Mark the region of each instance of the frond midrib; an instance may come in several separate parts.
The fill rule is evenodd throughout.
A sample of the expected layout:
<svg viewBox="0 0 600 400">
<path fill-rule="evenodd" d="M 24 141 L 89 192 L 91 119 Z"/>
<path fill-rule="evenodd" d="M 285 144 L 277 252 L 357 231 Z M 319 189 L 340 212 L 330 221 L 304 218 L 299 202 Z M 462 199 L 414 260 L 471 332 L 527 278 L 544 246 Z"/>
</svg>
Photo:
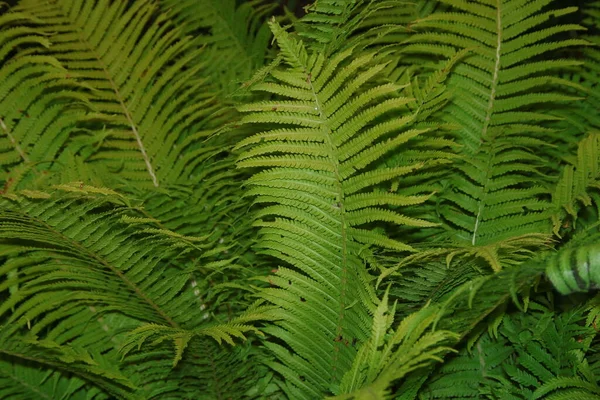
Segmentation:
<svg viewBox="0 0 600 400">
<path fill-rule="evenodd" d="M 26 380 L 20 379 L 16 376 L 7 371 L 0 371 L 0 375 L 1 374 L 11 380 L 17 384 L 22 386 L 26 388 L 41 398 L 52 400 L 47 394 L 37 389 L 36 385 L 29 384 Z"/>
<path fill-rule="evenodd" d="M 0 126 L 9 139 L 14 148 L 23 160 L 25 163 L 29 163 L 29 159 L 14 136 L 12 134 L 4 122 L 2 118 L 0 118 Z"/>
<path fill-rule="evenodd" d="M 121 394 L 118 398 L 137 398 L 135 397 L 125 397 L 119 384 L 119 383 L 113 381 L 109 378 L 100 377 L 84 370 L 80 368 L 73 367 L 71 363 L 61 363 L 46 359 L 30 356 L 21 352 L 11 351 L 0 347 L 0 354 L 4 354 L 11 357 L 32 362 L 38 364 L 51 367 L 61 371 L 70 373 L 92 383 L 98 383 L 101 381 L 106 384 L 104 387 L 116 395 Z"/>
<path fill-rule="evenodd" d="M 137 286 L 130 280 L 117 268 L 95 253 L 90 251 L 75 240 L 66 236 L 61 232 L 57 230 L 46 222 L 37 218 L 33 218 L 26 214 L 22 214 L 27 218 L 34 221 L 42 226 L 49 231 L 58 236 L 63 240 L 71 245 L 80 251 L 80 254 L 86 255 L 99 263 L 105 267 L 124 282 L 126 286 L 130 288 L 143 302 L 147 304 L 166 322 L 173 328 L 179 328 L 179 325 Z"/>
<path fill-rule="evenodd" d="M 125 103 L 120 91 L 108 70 L 106 65 L 92 46 L 85 38 L 80 28 L 75 25 L 73 25 L 77 34 L 78 39 L 94 57 L 97 61 L 110 85 L 117 99 L 130 126 L 133 135 L 138 146 L 146 167 L 155 187 L 159 187 L 159 183 L 142 140 L 141 136 L 138 131 L 129 109 Z"/>
<path fill-rule="evenodd" d="M 329 153 L 328 156 L 333 166 L 333 173 L 336 179 L 336 184 L 339 208 L 339 213 L 341 244 L 341 257 L 340 298 L 338 319 L 336 325 L 336 336 L 343 335 L 343 327 L 342 322 L 345 312 L 346 294 L 348 278 L 348 256 L 347 239 L 348 241 L 347 223 L 345 215 L 345 199 L 341 175 L 339 169 L 339 160 L 337 154 L 336 148 L 331 138 L 332 134 L 331 128 L 327 125 L 328 119 L 323 114 L 321 103 L 316 92 L 310 75 L 307 75 L 307 82 L 314 98 L 315 105 L 318 111 L 320 120 L 321 120 L 325 129 L 321 129 Z M 335 341 L 333 348 L 332 367 L 336 364 L 341 342 Z"/>
<path fill-rule="evenodd" d="M 487 133 L 491 119 L 493 113 L 497 87 L 499 79 L 500 61 L 501 57 L 502 39 L 502 16 L 500 4 L 500 0 L 496 0 L 496 20 L 497 39 L 494 68 L 487 108 L 481 135 L 481 140 L 487 140 Z M 480 217 L 485 207 L 485 199 L 489 190 L 490 175 L 492 162 L 492 159 L 495 154 L 494 152 L 490 152 L 487 157 L 486 180 L 482 188 L 483 194 L 483 198 L 478 200 L 477 212 L 472 233 L 471 242 L 472 246 L 476 245 L 478 231 L 480 223 Z"/>
</svg>

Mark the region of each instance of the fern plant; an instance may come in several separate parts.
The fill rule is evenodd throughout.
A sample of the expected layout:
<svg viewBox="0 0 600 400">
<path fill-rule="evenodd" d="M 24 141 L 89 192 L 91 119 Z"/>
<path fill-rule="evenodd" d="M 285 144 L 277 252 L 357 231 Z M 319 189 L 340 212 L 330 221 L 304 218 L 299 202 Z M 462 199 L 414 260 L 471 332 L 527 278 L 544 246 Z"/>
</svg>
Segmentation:
<svg viewBox="0 0 600 400">
<path fill-rule="evenodd" d="M 584 1 L 580 9 L 560 0 L 386 0 L 252 1 L 190 0 L 20 0 L 0 8 L 0 399 L 470 399 L 600 399 L 598 341 L 600 270 L 600 153 L 596 99 L 598 3 Z"/>
</svg>

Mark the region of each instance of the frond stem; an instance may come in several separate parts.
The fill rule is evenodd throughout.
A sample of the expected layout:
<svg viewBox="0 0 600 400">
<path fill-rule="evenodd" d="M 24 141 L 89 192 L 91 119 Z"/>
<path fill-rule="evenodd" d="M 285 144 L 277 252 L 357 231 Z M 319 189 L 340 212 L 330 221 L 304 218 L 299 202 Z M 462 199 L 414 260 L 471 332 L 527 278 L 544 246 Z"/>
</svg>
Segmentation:
<svg viewBox="0 0 600 400">
<path fill-rule="evenodd" d="M 110 84 L 113 91 L 118 100 L 132 131 L 145 163 L 146 167 L 155 187 L 159 186 L 158 178 L 155 173 L 144 145 L 135 123 L 124 100 L 121 95 L 119 89 L 109 73 L 107 67 L 104 62 L 85 38 L 78 32 L 80 41 L 84 43 L 97 60 Z"/>
<path fill-rule="evenodd" d="M 494 69 L 487 109 L 482 132 L 482 139 L 486 138 L 493 111 L 497 87 L 498 85 L 500 64 L 502 43 L 502 25 L 501 4 L 501 0 L 496 0 L 497 8 L 497 44 L 496 48 Z"/>
<path fill-rule="evenodd" d="M 491 84 L 489 100 L 481 136 L 480 143 L 487 139 L 488 131 L 493 111 L 497 87 L 498 85 L 500 64 L 502 43 L 502 23 L 501 0 L 496 0 L 497 14 L 496 29 L 497 27 L 497 44 L 496 48 L 494 70 Z M 478 203 L 478 210 L 472 236 L 472 245 L 475 246 L 477 233 L 480 225 L 480 219 L 484 206 L 483 199 L 480 199 Z M 486 174 L 486 184 L 484 188 L 483 196 L 485 196 L 487 192 L 487 181 L 489 181 L 489 173 Z M 488 161 L 488 172 L 489 172 L 489 159 Z"/>
<path fill-rule="evenodd" d="M 345 215 L 344 195 L 341 176 L 339 170 L 339 161 L 336 154 L 335 147 L 331 139 L 331 130 L 324 132 L 325 140 L 329 149 L 329 157 L 334 167 L 334 173 L 337 183 L 338 200 L 339 206 L 341 229 L 340 233 L 341 237 L 341 266 L 342 272 L 340 282 L 340 309 L 338 317 L 336 332 L 336 336 L 343 335 L 342 320 L 344 319 L 345 311 L 346 289 L 348 277 L 347 242 L 347 231 Z M 310 86 L 321 121 L 325 120 L 323 113 L 322 106 L 319 100 L 311 80 L 311 75 L 307 74 L 307 81 Z M 332 359 L 332 368 L 335 370 L 340 347 L 342 342 L 334 341 L 334 351 Z"/>
<path fill-rule="evenodd" d="M 57 370 L 64 372 L 69 372 L 76 376 L 93 383 L 98 381 L 97 380 L 96 376 L 91 373 L 86 373 L 78 369 L 70 367 L 67 363 L 59 363 L 48 360 L 35 357 L 28 356 L 24 354 L 6 350 L 4 349 L 0 349 L 0 354 L 4 354 L 10 357 L 17 358 L 23 360 L 27 360 L 35 363 L 40 364 L 51 367 Z"/>
<path fill-rule="evenodd" d="M 7 136 L 11 142 L 15 149 L 19 154 L 23 160 L 27 163 L 29 162 L 29 159 L 19 144 L 16 139 L 10 132 L 10 131 L 2 119 L 1 117 L 0 119 L 0 126 Z"/>
<path fill-rule="evenodd" d="M 45 393 L 39 390 L 34 386 L 36 385 L 29 384 L 26 380 L 20 379 L 16 376 L 7 372 L 2 372 L 3 374 L 13 381 L 27 388 L 32 392 L 36 394 L 41 400 L 41 398 L 51 400 L 53 399 L 50 397 Z"/>
<path fill-rule="evenodd" d="M 162 318 L 170 325 L 174 328 L 179 328 L 179 325 L 169 316 L 154 302 L 147 296 L 131 281 L 123 273 L 100 257 L 83 246 L 78 242 L 66 236 L 61 232 L 56 230 L 50 225 L 43 221 L 36 220 L 49 230 L 69 243 L 83 254 L 85 254 L 104 266 L 109 270 L 120 278 L 128 287 L 132 289 L 134 293 L 151 307 Z"/>
</svg>

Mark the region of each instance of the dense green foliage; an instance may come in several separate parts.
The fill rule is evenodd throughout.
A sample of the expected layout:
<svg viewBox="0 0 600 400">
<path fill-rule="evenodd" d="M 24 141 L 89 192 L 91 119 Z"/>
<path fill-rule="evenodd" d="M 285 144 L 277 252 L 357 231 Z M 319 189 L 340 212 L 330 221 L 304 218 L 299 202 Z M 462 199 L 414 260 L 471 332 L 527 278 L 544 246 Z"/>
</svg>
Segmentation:
<svg viewBox="0 0 600 400">
<path fill-rule="evenodd" d="M 551 0 L 319 0 L 302 11 L 299 2 L 212 0 L 22 0 L 0 8 L 0 399 L 433 399 L 600 399 L 600 295 L 600 145 L 600 3 L 584 1 L 579 8 Z"/>
</svg>

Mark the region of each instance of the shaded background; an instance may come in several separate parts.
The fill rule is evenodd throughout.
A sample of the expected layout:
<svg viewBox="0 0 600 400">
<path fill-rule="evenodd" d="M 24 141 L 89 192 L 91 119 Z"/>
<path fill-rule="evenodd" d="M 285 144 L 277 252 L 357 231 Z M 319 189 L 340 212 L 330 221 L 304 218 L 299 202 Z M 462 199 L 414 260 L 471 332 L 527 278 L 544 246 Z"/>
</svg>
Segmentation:
<svg viewBox="0 0 600 400">
<path fill-rule="evenodd" d="M 315 0 L 272 0 L 273 3 L 279 3 L 282 7 L 285 6 L 291 11 L 293 11 L 299 18 L 305 14 L 304 7 L 307 5 L 315 2 Z M 553 7 L 557 7 L 580 6 L 589 2 L 596 1 L 594 0 L 560 0 L 553 2 Z M 9 6 L 15 5 L 19 0 L 4 0 L 4 2 L 9 4 Z M 578 15 L 576 14 L 571 14 L 571 18 L 574 20 L 582 21 L 574 16 Z M 247 0 L 237 0 L 237 3 L 242 3 Z M 416 0 L 419 1 L 429 1 L 427 0 Z"/>
<path fill-rule="evenodd" d="M 314 2 L 316 0 L 272 0 L 273 3 L 278 3 L 283 6 L 284 5 L 295 12 L 298 17 L 304 15 L 303 7 Z M 9 4 L 9 6 L 14 6 L 19 0 L 4 0 L 4 2 Z M 237 3 L 242 3 L 246 0 L 238 0 Z"/>
</svg>

